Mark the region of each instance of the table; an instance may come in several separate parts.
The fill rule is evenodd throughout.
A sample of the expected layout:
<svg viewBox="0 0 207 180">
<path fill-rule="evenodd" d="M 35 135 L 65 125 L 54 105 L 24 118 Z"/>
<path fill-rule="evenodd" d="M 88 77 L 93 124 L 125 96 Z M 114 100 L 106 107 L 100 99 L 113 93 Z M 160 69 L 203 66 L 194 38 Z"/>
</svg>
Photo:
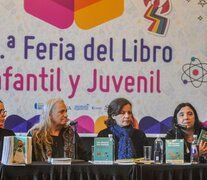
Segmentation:
<svg viewBox="0 0 207 180">
<path fill-rule="evenodd" d="M 86 162 L 82 163 L 76 163 L 69 165 L 53 165 L 41 162 L 33 162 L 32 164 L 24 166 L 14 166 L 0 165 L 0 180 L 207 180 L 207 164 L 189 165 L 178 165 L 160 164 L 162 165 L 153 164 L 149 165 L 145 164 L 140 164 L 116 165 L 118 164 L 110 165 L 94 165 L 90 163 Z"/>
<path fill-rule="evenodd" d="M 76 163 L 69 165 L 53 165 L 41 162 L 33 162 L 32 164 L 24 166 L 14 166 L 0 165 L 0 179 L 3 180 L 77 180 L 132 180 L 136 180 L 138 176 L 138 170 L 140 168 L 135 165 L 94 165 L 88 162 L 82 163 Z"/>
</svg>

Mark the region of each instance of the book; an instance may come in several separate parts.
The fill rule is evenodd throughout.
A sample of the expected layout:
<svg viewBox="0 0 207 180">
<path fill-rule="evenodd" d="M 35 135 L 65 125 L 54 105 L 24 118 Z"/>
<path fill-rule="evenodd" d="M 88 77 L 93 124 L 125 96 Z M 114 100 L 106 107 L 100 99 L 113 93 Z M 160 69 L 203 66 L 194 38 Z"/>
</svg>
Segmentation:
<svg viewBox="0 0 207 180">
<path fill-rule="evenodd" d="M 71 158 L 51 158 L 50 161 L 51 164 L 64 164 L 71 165 Z"/>
<path fill-rule="evenodd" d="M 113 164 L 113 159 L 114 155 L 113 148 L 113 143 L 112 138 L 104 137 L 96 137 L 98 138 L 94 138 L 94 155 L 93 159 L 94 159 L 93 163 L 96 164 Z"/>
<path fill-rule="evenodd" d="M 120 164 L 154 164 L 154 160 L 144 160 L 143 156 L 142 158 L 138 158 L 124 159 L 117 159 L 115 162 L 115 163 Z"/>
<path fill-rule="evenodd" d="M 169 140 L 170 139 L 166 140 L 165 153 L 166 151 L 165 157 L 166 155 L 166 163 L 179 164 L 183 164 L 184 162 L 184 140 L 182 139 L 171 139 Z"/>
<path fill-rule="evenodd" d="M 32 137 L 22 136 L 8 136 L 4 137 L 3 151 L 2 156 L 2 163 L 5 164 L 9 165 L 18 164 L 30 164 L 32 161 Z"/>
<path fill-rule="evenodd" d="M 202 129 L 198 138 L 198 145 L 202 139 L 203 142 L 207 142 L 207 131 L 203 129 Z"/>
</svg>

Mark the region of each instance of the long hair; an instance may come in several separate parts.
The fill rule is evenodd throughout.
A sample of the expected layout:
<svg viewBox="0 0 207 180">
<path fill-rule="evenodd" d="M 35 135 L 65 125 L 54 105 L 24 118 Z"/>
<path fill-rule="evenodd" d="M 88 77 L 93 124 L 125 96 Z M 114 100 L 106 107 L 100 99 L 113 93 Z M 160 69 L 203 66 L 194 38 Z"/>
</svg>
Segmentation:
<svg viewBox="0 0 207 180">
<path fill-rule="evenodd" d="M 173 122 L 173 127 L 174 127 L 178 124 L 177 115 L 181 108 L 185 107 L 187 106 L 191 108 L 194 114 L 195 118 L 194 126 L 195 132 L 198 132 L 199 130 L 202 126 L 202 125 L 198 117 L 197 111 L 196 110 L 193 106 L 193 105 L 187 102 L 186 103 L 182 103 L 177 106 L 174 112 L 173 119 L 172 124 Z"/>
<path fill-rule="evenodd" d="M 113 120 L 113 116 L 115 116 L 121 113 L 121 111 L 123 107 L 124 106 L 128 104 L 132 107 L 132 106 L 131 102 L 124 98 L 117 98 L 115 99 L 109 104 L 107 112 L 108 116 L 108 118 L 105 122 L 106 126 L 108 127 L 114 124 L 116 124 L 116 122 L 114 118 Z M 134 118 L 132 113 L 132 119 L 134 122 Z"/>
<path fill-rule="evenodd" d="M 42 114 L 41 114 L 39 123 L 38 123 L 31 128 L 31 133 L 34 129 L 36 135 L 37 141 L 41 142 L 44 138 L 44 141 L 49 144 L 52 144 L 52 139 L 49 131 L 51 127 L 51 120 L 50 116 L 56 103 L 60 102 L 64 102 L 64 100 L 60 98 L 54 98 L 47 101 L 43 108 Z"/>
</svg>

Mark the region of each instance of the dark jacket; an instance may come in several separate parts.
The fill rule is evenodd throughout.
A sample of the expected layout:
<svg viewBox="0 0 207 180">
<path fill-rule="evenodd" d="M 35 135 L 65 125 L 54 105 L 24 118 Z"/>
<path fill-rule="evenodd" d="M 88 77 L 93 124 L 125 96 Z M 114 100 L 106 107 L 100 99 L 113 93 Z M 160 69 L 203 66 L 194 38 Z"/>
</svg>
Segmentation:
<svg viewBox="0 0 207 180">
<path fill-rule="evenodd" d="M 148 145 L 148 141 L 145 134 L 141 130 L 133 128 L 131 132 L 129 133 L 129 137 L 130 136 L 136 152 L 136 158 L 144 157 L 143 156 L 143 147 L 146 145 Z M 103 130 L 98 133 L 98 137 L 108 137 L 109 134 L 113 134 L 109 128 L 107 128 Z M 118 159 L 118 147 L 119 137 L 114 136 L 115 144 L 115 159 Z"/>
<path fill-rule="evenodd" d="M 0 161 L 2 157 L 3 144 L 4 140 L 5 135 L 6 136 L 15 136 L 15 133 L 11 130 L 3 128 L 0 128 Z"/>
</svg>

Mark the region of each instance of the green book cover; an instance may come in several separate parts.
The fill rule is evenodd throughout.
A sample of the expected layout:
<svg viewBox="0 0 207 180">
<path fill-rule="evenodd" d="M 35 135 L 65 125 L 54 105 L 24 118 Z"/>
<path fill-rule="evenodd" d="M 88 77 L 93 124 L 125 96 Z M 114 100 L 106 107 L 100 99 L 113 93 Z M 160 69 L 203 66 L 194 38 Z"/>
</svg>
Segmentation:
<svg viewBox="0 0 207 180">
<path fill-rule="evenodd" d="M 107 138 L 97 137 L 98 138 L 94 138 L 94 163 L 109 163 L 109 164 L 113 163 L 113 142 L 111 138 Z"/>
<path fill-rule="evenodd" d="M 203 129 L 202 129 L 199 136 L 198 141 L 199 144 L 202 139 L 203 142 L 207 142 L 207 131 Z"/>
<path fill-rule="evenodd" d="M 166 163 L 179 164 L 184 163 L 184 140 L 182 139 L 169 139 L 171 140 L 166 140 L 166 147 L 165 145 L 166 151 L 166 155 L 165 153 L 166 159 Z"/>
</svg>

